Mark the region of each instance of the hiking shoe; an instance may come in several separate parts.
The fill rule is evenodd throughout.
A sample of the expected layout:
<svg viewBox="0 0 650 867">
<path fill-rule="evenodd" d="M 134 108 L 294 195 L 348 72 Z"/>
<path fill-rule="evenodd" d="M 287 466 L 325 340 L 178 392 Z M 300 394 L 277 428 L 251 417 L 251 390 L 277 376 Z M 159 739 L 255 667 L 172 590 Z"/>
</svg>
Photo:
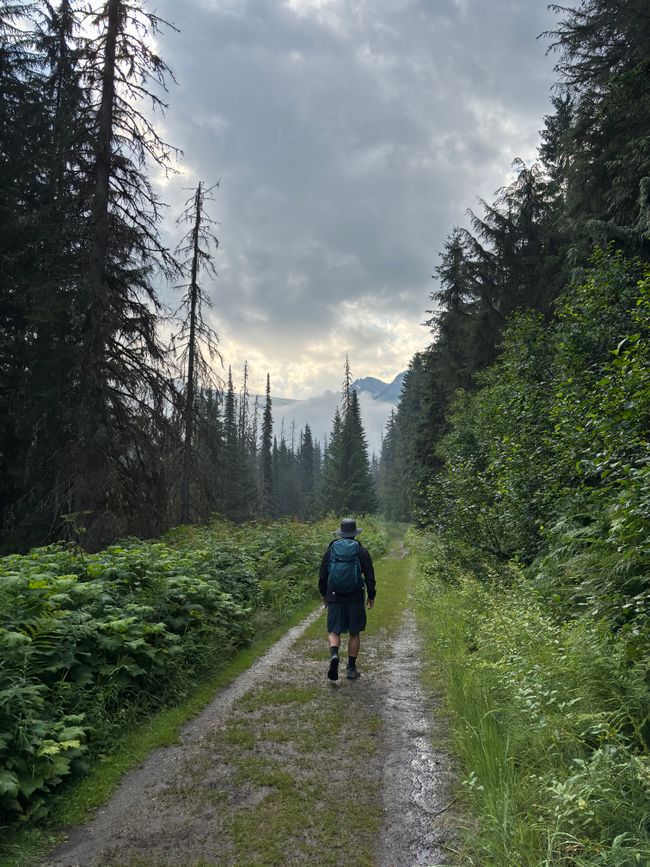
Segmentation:
<svg viewBox="0 0 650 867">
<path fill-rule="evenodd" d="M 338 671 L 339 663 L 339 656 L 333 656 L 330 661 L 329 670 L 328 668 L 327 677 L 332 681 L 336 681 L 339 677 Z"/>
<path fill-rule="evenodd" d="M 346 666 L 346 678 L 351 680 L 356 679 L 360 677 L 360 673 L 356 667 Z"/>
</svg>

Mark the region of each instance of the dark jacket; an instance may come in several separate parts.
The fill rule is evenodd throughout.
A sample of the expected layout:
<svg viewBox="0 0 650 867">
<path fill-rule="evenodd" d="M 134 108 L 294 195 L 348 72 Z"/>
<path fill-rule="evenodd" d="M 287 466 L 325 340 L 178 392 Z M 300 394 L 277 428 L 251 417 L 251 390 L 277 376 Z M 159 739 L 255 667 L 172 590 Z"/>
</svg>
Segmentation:
<svg viewBox="0 0 650 867">
<path fill-rule="evenodd" d="M 334 540 L 328 546 L 322 558 L 319 573 L 319 591 L 321 596 L 325 598 L 327 603 L 350 602 L 364 602 L 364 592 L 363 587 L 348 594 L 338 594 L 334 595 L 328 586 L 329 550 Z M 359 560 L 369 599 L 375 599 L 376 586 L 374 569 L 369 551 L 359 544 Z"/>
</svg>

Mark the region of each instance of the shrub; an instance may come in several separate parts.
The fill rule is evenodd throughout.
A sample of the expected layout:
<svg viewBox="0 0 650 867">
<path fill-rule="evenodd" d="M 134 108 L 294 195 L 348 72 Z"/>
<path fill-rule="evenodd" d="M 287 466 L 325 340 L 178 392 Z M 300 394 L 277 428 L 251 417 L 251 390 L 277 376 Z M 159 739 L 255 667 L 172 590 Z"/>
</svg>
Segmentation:
<svg viewBox="0 0 650 867">
<path fill-rule="evenodd" d="M 92 555 L 62 544 L 0 559 L 0 821 L 45 810 L 47 794 L 65 778 L 85 768 L 85 757 L 100 750 L 136 718 L 183 694 L 186 682 L 212 668 L 213 660 L 252 637 L 255 613 L 267 610 L 277 621 L 317 594 L 317 567 L 328 534 L 323 525 L 253 524 L 239 529 L 217 520 L 208 527 L 178 528 L 156 543 L 129 540 Z"/>
</svg>

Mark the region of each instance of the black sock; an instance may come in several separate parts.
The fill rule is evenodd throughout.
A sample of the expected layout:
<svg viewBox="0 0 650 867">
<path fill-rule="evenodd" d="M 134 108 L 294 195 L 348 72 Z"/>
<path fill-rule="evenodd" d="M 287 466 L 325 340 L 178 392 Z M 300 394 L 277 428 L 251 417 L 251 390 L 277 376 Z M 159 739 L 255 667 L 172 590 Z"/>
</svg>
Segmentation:
<svg viewBox="0 0 650 867">
<path fill-rule="evenodd" d="M 350 656 L 349 654 L 348 659 L 348 667 L 351 668 L 355 668 L 356 666 L 356 656 Z"/>
<path fill-rule="evenodd" d="M 330 649 L 330 653 L 331 657 L 335 657 L 334 656 L 338 657 L 339 653 L 338 655 L 339 648 L 331 645 Z"/>
</svg>

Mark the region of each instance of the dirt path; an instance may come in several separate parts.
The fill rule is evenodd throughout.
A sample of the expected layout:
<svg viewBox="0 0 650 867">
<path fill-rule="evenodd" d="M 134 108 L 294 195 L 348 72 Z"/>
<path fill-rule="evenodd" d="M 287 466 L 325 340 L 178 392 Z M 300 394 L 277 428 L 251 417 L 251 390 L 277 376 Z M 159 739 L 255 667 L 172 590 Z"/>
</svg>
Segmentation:
<svg viewBox="0 0 650 867">
<path fill-rule="evenodd" d="M 450 833 L 444 805 L 449 801 L 449 760 L 432 747 L 433 704 L 420 685 L 421 651 L 414 617 L 407 607 L 408 561 L 393 557 L 378 561 L 378 603 L 370 615 L 358 664 L 364 675 L 357 681 L 327 682 L 324 613 L 317 611 L 289 633 L 225 690 L 183 730 L 180 745 L 155 751 L 141 767 L 128 774 L 110 802 L 48 857 L 47 867 L 140 867 L 233 865 L 366 865 L 370 867 L 407 867 L 445 863 L 444 845 Z"/>
</svg>

